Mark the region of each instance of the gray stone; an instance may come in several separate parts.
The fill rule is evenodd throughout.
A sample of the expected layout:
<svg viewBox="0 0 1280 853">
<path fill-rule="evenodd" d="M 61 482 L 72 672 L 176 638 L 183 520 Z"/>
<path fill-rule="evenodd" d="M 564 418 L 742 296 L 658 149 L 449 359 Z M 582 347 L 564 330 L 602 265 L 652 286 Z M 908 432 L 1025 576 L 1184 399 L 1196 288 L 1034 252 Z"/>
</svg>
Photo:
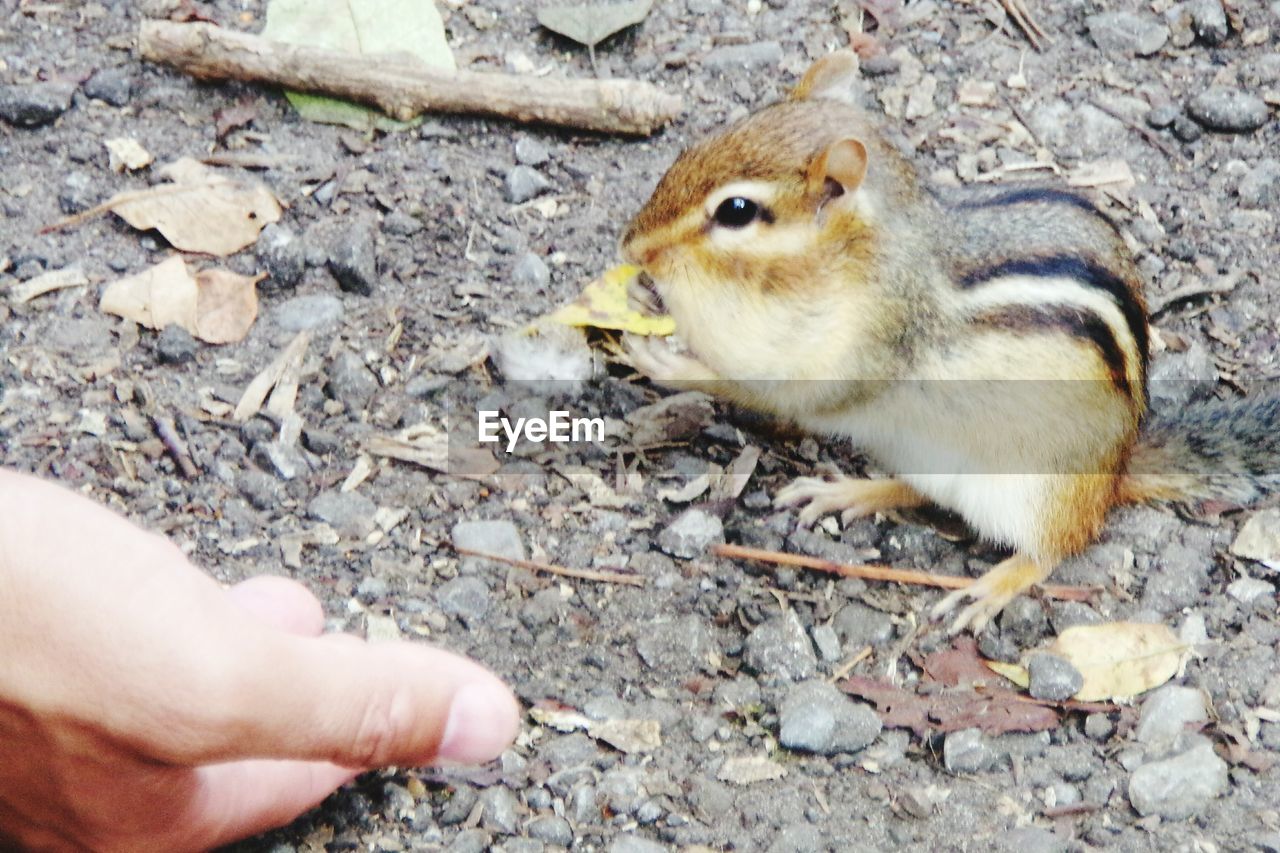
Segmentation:
<svg viewBox="0 0 1280 853">
<path fill-rule="evenodd" d="M 710 545 L 724 541 L 723 523 L 718 516 L 698 508 L 692 508 L 682 513 L 658 535 L 657 541 L 658 547 L 665 553 L 676 558 L 689 559 L 702 556 Z"/>
<path fill-rule="evenodd" d="M 569 848 L 573 842 L 574 836 L 571 826 L 565 818 L 554 815 L 545 815 L 534 819 L 528 824 L 527 832 L 530 837 L 547 843 Z"/>
<path fill-rule="evenodd" d="M 489 611 L 492 602 L 491 595 L 483 580 L 474 576 L 460 576 L 441 585 L 435 590 L 437 603 L 445 614 L 455 616 L 468 626 L 479 623 Z"/>
<path fill-rule="evenodd" d="M 163 364 L 180 364 L 194 362 L 199 345 L 191 333 L 184 328 L 176 324 L 170 324 L 160 331 L 155 341 L 156 353 L 159 362 Z"/>
<path fill-rule="evenodd" d="M 26 84 L 0 85 L 0 118 L 17 127 L 33 128 L 52 122 L 70 108 L 76 88 L 74 84 L 59 82 L 42 82 Z"/>
<path fill-rule="evenodd" d="M 532 167 L 540 166 L 547 162 L 549 158 L 548 150 L 543 143 L 528 136 L 522 136 L 515 142 L 515 154 L 517 163 Z"/>
<path fill-rule="evenodd" d="M 1242 577 L 1228 585 L 1227 591 L 1230 596 L 1245 605 L 1251 605 L 1259 601 L 1275 597 L 1276 590 L 1274 585 L 1264 580 L 1258 578 Z"/>
<path fill-rule="evenodd" d="M 661 804 L 655 799 L 650 798 L 646 800 L 635 810 L 634 815 L 637 821 L 643 825 L 651 825 L 661 818 L 665 812 Z"/>
<path fill-rule="evenodd" d="M 692 614 L 673 620 L 661 620 L 648 624 L 636 639 L 636 650 L 642 661 L 650 668 L 672 674 L 688 673 L 697 670 L 709 671 L 712 667 L 710 659 L 717 650 L 715 641 L 709 629 L 701 617 Z"/>
<path fill-rule="evenodd" d="M 385 578 L 373 576 L 362 577 L 355 590 L 358 597 L 365 602 L 372 602 L 384 598 L 390 591 L 390 585 Z"/>
<path fill-rule="evenodd" d="M 993 849 L 999 853 L 1067 853 L 1072 847 L 1070 840 L 1050 830 L 1033 826 L 1015 827 L 1000 835 Z"/>
<path fill-rule="evenodd" d="M 1048 630 L 1048 621 L 1041 603 L 1026 596 L 1018 596 L 1002 611 L 999 617 L 1000 633 L 1020 648 L 1033 647 Z"/>
<path fill-rule="evenodd" d="M 731 681 L 722 681 L 717 684 L 713 696 L 717 706 L 736 710 L 742 712 L 752 706 L 759 705 L 762 701 L 762 693 L 759 683 L 754 679 L 744 675 L 740 675 Z"/>
<path fill-rule="evenodd" d="M 425 226 L 421 220 L 400 210 L 393 210 L 384 217 L 382 225 L 384 231 L 388 234 L 401 237 L 411 237 L 422 231 Z"/>
<path fill-rule="evenodd" d="M 58 192 L 58 199 L 59 207 L 66 215 L 73 215 L 88 209 L 93 206 L 98 197 L 95 181 L 83 172 L 73 171 L 65 175 Z"/>
<path fill-rule="evenodd" d="M 1280 161 L 1273 159 L 1265 159 L 1261 161 L 1242 178 L 1238 190 L 1241 202 L 1247 206 L 1258 208 L 1274 208 L 1280 205 Z"/>
<path fill-rule="evenodd" d="M 818 827 L 806 822 L 800 822 L 784 826 L 775 836 L 766 853 L 807 853 L 824 849 L 821 832 Z"/>
<path fill-rule="evenodd" d="M 1146 121 L 1149 126 L 1156 129 L 1164 129 L 1170 127 L 1177 118 L 1180 113 L 1179 108 L 1173 104 L 1167 103 L 1150 110 L 1146 116 Z"/>
<path fill-rule="evenodd" d="M 292 230 L 277 223 L 271 223 L 263 229 L 255 246 L 258 259 L 267 273 L 271 283 L 282 288 L 292 288 L 300 282 L 304 274 L 306 266 L 306 254 L 302 242 Z"/>
<path fill-rule="evenodd" d="M 1227 17 L 1224 9 L 1221 0 L 1191 0 L 1188 7 L 1192 22 L 1193 29 L 1197 37 L 1206 44 L 1217 45 L 1225 41 L 1230 32 Z"/>
<path fill-rule="evenodd" d="M 536 254 L 532 252 L 525 252 L 518 257 L 512 267 L 511 278 L 512 283 L 523 293 L 530 292 L 536 293 L 545 291 L 550 283 L 550 271 L 545 262 Z"/>
<path fill-rule="evenodd" d="M 614 837 L 607 848 L 607 853 L 667 853 L 668 848 L 660 843 L 632 835 L 620 835 Z"/>
<path fill-rule="evenodd" d="M 1203 130 L 1200 124 L 1185 115 L 1180 115 L 1175 121 L 1172 129 L 1175 137 L 1180 141 L 1187 143 L 1195 142 L 1203 136 Z"/>
<path fill-rule="evenodd" d="M 632 767 L 616 767 L 605 772 L 599 781 L 598 789 L 608 808 L 616 814 L 630 815 L 646 800 L 648 795 L 643 784 L 645 771 Z"/>
<path fill-rule="evenodd" d="M 835 663 L 840 661 L 842 657 L 842 649 L 840 641 L 835 629 L 828 624 L 814 626 L 811 632 L 812 639 L 821 659 L 827 663 Z"/>
<path fill-rule="evenodd" d="M 478 795 L 474 788 L 466 785 L 460 785 L 454 788 L 452 796 L 447 799 L 441 809 L 439 821 L 442 826 L 451 826 L 459 824 L 467 819 L 478 801 Z"/>
<path fill-rule="evenodd" d="M 343 318 L 345 309 L 342 300 L 338 297 L 326 294 L 312 294 L 289 299 L 279 304 L 273 312 L 274 321 L 282 330 L 293 332 L 318 329 L 338 322 Z"/>
<path fill-rule="evenodd" d="M 960 774 L 980 772 L 991 767 L 999 757 L 999 753 L 991 744 L 989 739 L 978 729 L 966 729 L 948 733 L 945 738 L 943 749 L 944 767 L 953 774 Z"/>
<path fill-rule="evenodd" d="M 706 69 L 727 70 L 757 66 L 776 66 L 782 62 L 784 54 L 781 44 L 776 41 L 764 41 L 746 44 L 718 46 L 709 51 L 704 58 L 702 64 Z"/>
<path fill-rule="evenodd" d="M 1115 726 L 1106 713 L 1095 712 L 1087 715 L 1085 720 L 1084 731 L 1087 737 L 1099 742 L 1104 742 L 1109 739 L 1115 730 Z"/>
<path fill-rule="evenodd" d="M 843 646 L 852 653 L 866 646 L 879 647 L 889 642 L 893 636 L 893 624 L 889 615 L 859 602 L 849 602 L 837 612 L 831 623 Z"/>
<path fill-rule="evenodd" d="M 599 822 L 601 818 L 599 807 L 597 801 L 597 791 L 593 784 L 583 784 L 573 790 L 569 798 L 569 816 L 575 825 L 591 825 Z"/>
<path fill-rule="evenodd" d="M 363 359 L 355 353 L 343 348 L 334 358 L 327 371 L 326 391 L 333 399 L 341 401 L 349 412 L 358 412 L 363 410 L 380 387 L 378 380 L 365 364 Z"/>
<path fill-rule="evenodd" d="M 745 640 L 743 660 L 746 667 L 757 674 L 785 681 L 798 681 L 812 677 L 817 670 L 817 658 L 812 645 L 795 612 L 790 610 L 784 614 L 761 624 L 754 629 Z"/>
<path fill-rule="evenodd" d="M 1091 37 L 1097 46 L 1105 52 L 1127 56 L 1148 56 L 1160 50 L 1169 38 L 1169 29 L 1154 16 L 1120 11 L 1097 13 L 1088 17 L 1085 22 Z"/>
<path fill-rule="evenodd" d="M 513 204 L 519 204 L 530 200 L 547 191 L 552 187 L 550 181 L 534 168 L 526 165 L 517 165 L 507 173 L 504 184 L 504 192 L 506 200 Z"/>
<path fill-rule="evenodd" d="M 1067 660 L 1057 655 L 1046 653 L 1038 653 L 1031 656 L 1028 662 L 1029 686 L 1028 690 L 1031 696 L 1038 699 L 1052 701 L 1064 701 L 1075 695 L 1083 685 L 1083 675 Z"/>
<path fill-rule="evenodd" d="M 447 849 L 452 853 L 483 853 L 491 847 L 491 836 L 487 831 L 477 828 L 463 830 L 455 835 Z"/>
<path fill-rule="evenodd" d="M 1270 508 L 1254 512 L 1241 527 L 1231 546 L 1231 552 L 1237 556 L 1247 559 L 1257 561 L 1274 568 L 1280 567 L 1280 508 Z"/>
<path fill-rule="evenodd" d="M 83 84 L 83 91 L 89 97 L 117 107 L 125 106 L 133 96 L 135 81 L 129 69 L 122 67 L 99 70 Z"/>
<path fill-rule="evenodd" d="M 358 492 L 344 492 L 334 489 L 322 493 L 314 498 L 308 505 L 308 515 L 327 523 L 344 538 L 353 539 L 362 539 L 371 533 L 375 528 L 373 517 L 377 507 L 373 501 Z"/>
<path fill-rule="evenodd" d="M 250 467 L 241 471 L 237 479 L 237 484 L 241 493 L 254 508 L 263 511 L 279 510 L 280 498 L 279 480 L 255 468 Z"/>
<path fill-rule="evenodd" d="M 1269 118 L 1269 111 L 1266 103 L 1258 96 L 1237 88 L 1222 86 L 1213 86 L 1192 99 L 1187 106 L 1188 114 L 1201 125 L 1211 130 L 1234 133 L 1251 132 L 1263 126 Z"/>
<path fill-rule="evenodd" d="M 1210 743 L 1202 742 L 1180 755 L 1145 764 L 1135 770 L 1130 777 L 1128 791 L 1130 802 L 1141 816 L 1157 814 L 1168 820 L 1183 820 L 1202 811 L 1210 800 L 1222 794 L 1228 786 L 1228 769 L 1226 764 L 1214 751 Z"/>
<path fill-rule="evenodd" d="M 125 106 L 133 96 L 133 73 L 127 68 L 104 68 L 85 81 L 83 87 L 84 93 L 96 100 L 103 101 L 112 106 Z"/>
<path fill-rule="evenodd" d="M 473 551 L 516 560 L 526 559 L 526 552 L 519 530 L 513 522 L 504 519 L 460 521 L 451 528 L 451 540 L 456 548 Z M 468 556 L 463 559 L 460 569 L 461 573 L 466 574 L 503 569 L 503 564 Z"/>
<path fill-rule="evenodd" d="M 1171 741 L 1186 732 L 1188 725 L 1208 721 L 1208 712 L 1204 696 L 1199 689 L 1175 685 L 1165 685 L 1151 693 L 1143 702 L 1135 732 L 1136 741 L 1145 744 L 1154 744 Z"/>
<path fill-rule="evenodd" d="M 812 680 L 799 683 L 789 691 L 779 710 L 779 742 L 789 749 L 826 755 L 859 751 L 875 740 L 882 728 L 881 720 L 869 707 L 853 700 L 825 681 Z"/>
<path fill-rule="evenodd" d="M 377 281 L 377 269 L 374 230 L 371 220 L 357 220 L 336 234 L 327 252 L 328 267 L 342 290 L 363 295 L 370 295 Z"/>
<path fill-rule="evenodd" d="M 479 799 L 483 809 L 482 827 L 509 835 L 515 834 L 517 828 L 519 803 L 513 792 L 504 785 L 492 785 L 482 792 Z"/>
</svg>

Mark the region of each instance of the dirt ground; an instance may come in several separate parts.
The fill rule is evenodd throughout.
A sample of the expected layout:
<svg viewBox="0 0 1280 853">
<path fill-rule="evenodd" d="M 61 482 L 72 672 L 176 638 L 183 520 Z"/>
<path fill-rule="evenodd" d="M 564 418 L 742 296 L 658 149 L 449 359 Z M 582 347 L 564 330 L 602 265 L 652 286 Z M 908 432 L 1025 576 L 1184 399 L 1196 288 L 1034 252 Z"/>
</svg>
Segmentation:
<svg viewBox="0 0 1280 853">
<path fill-rule="evenodd" d="M 71 82 L 70 106 L 36 127 L 0 124 L 0 462 L 77 488 L 178 540 L 197 563 L 226 583 L 261 573 L 288 573 L 322 596 L 333 629 L 437 643 L 480 659 L 508 679 L 527 706 L 561 704 L 597 720 L 655 720 L 662 743 L 627 751 L 580 731 L 562 733 L 527 716 L 520 740 L 495 766 L 473 770 L 404 769 L 368 774 L 289 827 L 238 846 L 237 850 L 738 849 L 1280 850 L 1280 684 L 1274 664 L 1279 631 L 1271 565 L 1231 550 L 1248 512 L 1189 520 L 1154 508 L 1116 512 L 1101 543 L 1054 575 L 1060 583 L 1101 585 L 1092 604 L 1020 601 L 982 639 L 982 651 L 1010 658 L 1078 622 L 1133 619 L 1167 623 L 1198 648 L 1178 684 L 1204 692 L 1211 713 L 1185 718 L 1206 739 L 1154 746 L 1133 711 L 1071 712 L 1042 734 L 912 733 L 868 723 L 870 744 L 803 752 L 778 745 L 787 702 L 822 715 L 795 682 L 830 677 L 868 647 L 851 673 L 919 683 L 921 657 L 948 645 L 943 630 L 920 617 L 938 594 L 681 553 L 684 540 L 668 527 L 685 508 L 668 494 L 754 444 L 763 454 L 744 494 L 698 515 L 729 542 L 941 572 L 979 574 L 1000 554 L 909 520 L 881 518 L 802 531 L 768 497 L 824 460 L 857 467 L 847 448 L 778 431 L 725 407 L 694 411 L 687 429 L 638 453 L 624 416 L 663 397 L 646 384 L 613 378 L 565 394 L 571 409 L 610 421 L 610 440 L 549 457 L 526 452 L 483 481 L 378 458 L 355 490 L 340 491 L 373 436 L 440 419 L 454 400 L 517 403 L 488 354 L 501 336 L 573 297 L 584 282 L 615 263 L 619 233 L 678 150 L 713 129 L 781 96 L 813 59 L 843 45 L 855 3 L 661 0 L 645 21 L 597 50 L 600 76 L 635 76 L 686 96 L 684 119 L 641 141 L 446 115 L 407 132 L 373 136 L 301 121 L 278 92 L 253 85 L 199 83 L 136 58 L 139 21 L 171 13 L 167 0 L 46 3 L 7 0 L 0 15 L 0 83 Z M 1032 177 L 1083 182 L 1126 232 L 1146 279 L 1157 337 L 1155 402 L 1175 406 L 1194 393 L 1264 393 L 1277 373 L 1276 211 L 1280 205 L 1280 3 L 1214 3 L 1030 1 L 1049 38 L 1040 52 L 989 2 L 922 0 L 898 9 L 875 36 L 886 52 L 865 64 L 867 95 L 905 140 L 924 180 L 935 186 Z M 105 214 L 53 234 L 38 229 L 155 177 L 110 171 L 104 139 L 131 136 L 164 163 L 182 156 L 246 155 L 288 209 L 269 235 L 225 263 L 242 274 L 263 272 L 261 316 L 243 343 L 217 347 L 99 313 L 101 288 L 167 257 L 166 241 Z M 593 73 L 586 52 L 538 28 L 533 4 L 451 0 L 440 4 L 460 66 L 586 77 Z M 313 334 L 296 409 L 304 421 L 301 448 L 285 459 L 271 449 L 277 426 L 263 417 L 237 425 L 226 408 L 302 328 Z M 644 588 L 542 576 L 456 556 L 452 538 L 569 567 L 629 570 L 648 579 Z M 1132 792 L 1143 764 L 1191 755 L 1197 763 L 1172 792 Z M 8 285 L 77 264 L 90 283 L 18 303 Z M 266 14 L 259 0 L 187 4 L 224 26 L 256 31 Z M 354 252 L 377 259 L 368 294 L 340 289 L 331 260 Z M 199 473 L 184 478 L 146 417 L 170 414 Z M 548 184 L 533 200 L 511 201 L 515 166 L 529 166 Z M 726 759 L 762 758 L 785 776 L 746 783 Z M 243 104 L 253 121 L 218 140 L 216 115 Z M 1259 535 L 1280 560 L 1280 523 L 1262 516 Z M 639 493 L 617 495 L 619 464 L 629 466 Z M 289 547 L 324 524 L 338 535 Z M 1152 705 L 1143 720 L 1185 721 Z"/>
</svg>

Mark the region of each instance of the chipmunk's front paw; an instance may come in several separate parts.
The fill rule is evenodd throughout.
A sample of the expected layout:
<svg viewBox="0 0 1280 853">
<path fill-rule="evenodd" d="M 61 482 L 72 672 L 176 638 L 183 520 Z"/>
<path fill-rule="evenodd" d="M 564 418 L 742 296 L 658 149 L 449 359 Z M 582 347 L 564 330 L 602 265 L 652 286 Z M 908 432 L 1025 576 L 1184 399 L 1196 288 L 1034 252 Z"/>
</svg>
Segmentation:
<svg viewBox="0 0 1280 853">
<path fill-rule="evenodd" d="M 922 505 L 924 499 L 910 487 L 895 480 L 869 480 L 852 478 L 836 472 L 829 477 L 799 477 L 775 496 L 774 505 L 781 508 L 804 505 L 797 518 L 802 526 L 809 526 L 828 513 L 840 512 L 842 524 L 879 512 Z"/>
<path fill-rule="evenodd" d="M 637 335 L 628 333 L 622 339 L 623 355 L 627 362 L 638 371 L 659 384 L 678 386 L 688 384 L 710 383 L 718 379 L 716 374 L 693 356 L 676 350 L 673 341 L 669 338 Z"/>
<path fill-rule="evenodd" d="M 1017 596 L 1048 577 L 1050 571 L 1025 555 L 1014 555 L 995 566 L 969 586 L 952 592 L 942 599 L 931 611 L 932 619 L 939 619 L 953 610 L 961 601 L 972 599 L 971 603 L 964 607 L 955 618 L 948 629 L 949 634 L 956 634 L 968 628 L 976 635 Z"/>
</svg>

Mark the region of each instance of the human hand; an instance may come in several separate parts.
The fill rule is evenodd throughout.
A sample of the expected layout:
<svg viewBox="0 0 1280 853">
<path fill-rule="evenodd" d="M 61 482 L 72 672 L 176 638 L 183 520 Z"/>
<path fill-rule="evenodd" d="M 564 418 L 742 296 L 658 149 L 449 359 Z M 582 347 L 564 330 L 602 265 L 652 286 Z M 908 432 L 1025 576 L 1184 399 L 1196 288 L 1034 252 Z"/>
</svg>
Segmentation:
<svg viewBox="0 0 1280 853">
<path fill-rule="evenodd" d="M 223 844 L 291 821 L 365 768 L 438 762 L 475 763 L 493 758 L 513 740 L 519 709 L 509 690 L 480 665 L 438 649 L 407 643 L 366 644 L 351 636 L 320 636 L 324 617 L 318 601 L 302 587 L 284 578 L 258 577 L 227 590 L 191 565 L 175 546 L 80 496 L 32 478 L 0 469 L 0 848 L 11 844 L 42 849 L 199 850 Z"/>
</svg>

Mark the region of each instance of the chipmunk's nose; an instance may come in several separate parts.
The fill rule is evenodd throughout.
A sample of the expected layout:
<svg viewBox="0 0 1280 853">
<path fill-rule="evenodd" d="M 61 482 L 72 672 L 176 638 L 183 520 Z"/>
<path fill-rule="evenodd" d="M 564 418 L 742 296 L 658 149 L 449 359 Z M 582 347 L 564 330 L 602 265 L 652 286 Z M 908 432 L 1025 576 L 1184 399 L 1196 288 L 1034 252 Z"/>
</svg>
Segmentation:
<svg viewBox="0 0 1280 853">
<path fill-rule="evenodd" d="M 623 260 L 627 263 L 645 267 L 652 263 L 661 251 L 657 246 L 647 246 L 645 241 L 637 238 L 629 231 L 623 238 L 620 249 Z"/>
</svg>

